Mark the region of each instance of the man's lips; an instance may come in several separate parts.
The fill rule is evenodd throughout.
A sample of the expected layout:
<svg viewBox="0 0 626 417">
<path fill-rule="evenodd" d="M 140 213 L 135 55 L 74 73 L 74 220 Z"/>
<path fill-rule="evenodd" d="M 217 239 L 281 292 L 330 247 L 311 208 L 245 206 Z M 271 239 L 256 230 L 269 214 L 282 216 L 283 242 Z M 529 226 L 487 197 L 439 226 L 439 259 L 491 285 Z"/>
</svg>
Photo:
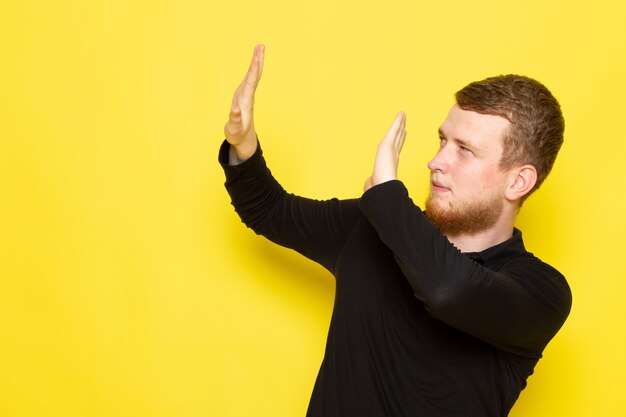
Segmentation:
<svg viewBox="0 0 626 417">
<path fill-rule="evenodd" d="M 431 187 L 433 191 L 438 192 L 445 192 L 450 191 L 450 189 L 442 184 L 436 181 L 431 181 Z"/>
</svg>

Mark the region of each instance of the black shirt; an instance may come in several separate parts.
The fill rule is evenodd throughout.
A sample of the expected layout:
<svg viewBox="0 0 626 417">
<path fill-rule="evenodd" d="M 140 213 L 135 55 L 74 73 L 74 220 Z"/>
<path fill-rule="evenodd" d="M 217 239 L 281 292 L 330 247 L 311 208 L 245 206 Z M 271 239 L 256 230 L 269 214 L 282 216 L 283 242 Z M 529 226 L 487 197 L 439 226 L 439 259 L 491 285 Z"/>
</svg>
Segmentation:
<svg viewBox="0 0 626 417">
<path fill-rule="evenodd" d="M 546 345 L 564 323 L 571 306 L 571 293 L 563 275 L 525 250 L 520 230 L 515 229 L 511 239 L 478 253 L 460 253 L 411 200 L 402 182 L 395 180 L 372 187 L 359 199 L 317 201 L 289 194 L 278 184 L 265 164 L 260 146 L 251 158 L 237 166 L 228 166 L 229 145 L 224 141 L 219 157 L 226 174 L 226 186 L 236 210 L 245 224 L 256 232 L 281 245 L 292 248 L 327 268 L 336 277 L 336 296 L 324 357 L 312 394 L 307 417 L 358 417 L 375 416 L 452 417 L 506 416 L 523 389 Z"/>
</svg>

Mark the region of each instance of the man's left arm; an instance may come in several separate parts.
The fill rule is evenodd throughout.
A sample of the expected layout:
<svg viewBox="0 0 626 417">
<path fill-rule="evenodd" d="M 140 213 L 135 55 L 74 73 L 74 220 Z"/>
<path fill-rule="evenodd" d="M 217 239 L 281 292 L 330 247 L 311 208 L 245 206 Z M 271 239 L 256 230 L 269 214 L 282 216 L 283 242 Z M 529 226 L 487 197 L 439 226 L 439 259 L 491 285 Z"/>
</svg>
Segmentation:
<svg viewBox="0 0 626 417">
<path fill-rule="evenodd" d="M 506 350 L 520 354 L 533 356 L 539 354 L 561 326 L 569 312 L 571 297 L 564 279 L 557 271 L 533 257 L 517 260 L 496 272 L 477 263 L 459 251 L 411 200 L 403 183 L 397 180 L 397 168 L 400 154 L 406 135 L 404 113 L 399 113 L 386 135 L 379 145 L 372 175 L 365 184 L 365 192 L 360 201 L 361 209 L 382 240 L 391 250 L 414 291 L 432 316 L 452 326 Z"/>
<path fill-rule="evenodd" d="M 496 272 L 479 264 L 453 246 L 439 230 L 411 200 L 403 183 L 397 180 L 391 180 L 375 186 L 365 192 L 359 203 L 361 209 L 382 240 L 392 251 L 400 268 L 411 285 L 416 297 L 422 301 L 431 316 L 502 349 L 524 356 L 536 357 L 562 325 L 569 311 L 571 299 L 563 277 L 554 269 L 531 256 L 512 261 Z"/>
</svg>

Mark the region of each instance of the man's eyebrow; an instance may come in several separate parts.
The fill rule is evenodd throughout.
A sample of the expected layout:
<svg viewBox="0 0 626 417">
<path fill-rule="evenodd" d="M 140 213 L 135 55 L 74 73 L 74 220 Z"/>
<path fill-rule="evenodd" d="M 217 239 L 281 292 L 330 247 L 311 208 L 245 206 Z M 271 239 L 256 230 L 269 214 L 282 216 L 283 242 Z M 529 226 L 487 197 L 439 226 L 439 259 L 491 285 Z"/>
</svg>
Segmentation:
<svg viewBox="0 0 626 417">
<path fill-rule="evenodd" d="M 458 143 L 462 146 L 475 150 L 476 150 L 480 149 L 472 143 L 468 141 L 458 138 L 453 138 L 454 141 Z M 442 138 L 448 139 L 446 135 L 444 133 L 440 127 L 438 130 L 439 137 Z"/>
</svg>

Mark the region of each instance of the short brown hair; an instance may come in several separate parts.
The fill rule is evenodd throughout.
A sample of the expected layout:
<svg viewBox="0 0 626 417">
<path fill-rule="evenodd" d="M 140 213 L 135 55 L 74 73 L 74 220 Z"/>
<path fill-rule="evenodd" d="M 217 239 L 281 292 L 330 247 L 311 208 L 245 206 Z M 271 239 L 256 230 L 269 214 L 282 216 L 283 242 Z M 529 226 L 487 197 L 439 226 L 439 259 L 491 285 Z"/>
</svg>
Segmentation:
<svg viewBox="0 0 626 417">
<path fill-rule="evenodd" d="M 500 163 L 500 169 L 508 169 L 517 165 L 530 164 L 537 169 L 537 181 L 532 190 L 522 198 L 522 201 L 542 184 L 552 167 L 563 142 L 564 120 L 559 103 L 547 88 L 536 80 L 521 75 L 500 75 L 471 83 L 456 93 L 455 97 L 460 109 L 486 114 L 497 115 L 508 119 L 511 126 L 503 138 L 503 153 Z"/>
</svg>

